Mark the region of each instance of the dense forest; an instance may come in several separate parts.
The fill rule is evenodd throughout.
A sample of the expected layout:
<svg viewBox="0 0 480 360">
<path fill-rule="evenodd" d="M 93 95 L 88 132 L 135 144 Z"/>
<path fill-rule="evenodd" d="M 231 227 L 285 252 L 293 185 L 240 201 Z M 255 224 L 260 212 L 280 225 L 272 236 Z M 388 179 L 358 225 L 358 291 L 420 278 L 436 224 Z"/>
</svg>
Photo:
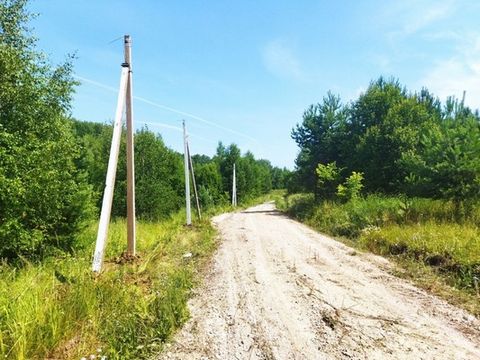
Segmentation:
<svg viewBox="0 0 480 360">
<path fill-rule="evenodd" d="M 257 160 L 250 151 L 242 155 L 240 149 L 234 144 L 225 147 L 220 141 L 215 155 L 211 158 L 205 155 L 193 155 L 192 160 L 199 193 L 200 204 L 205 207 L 228 204 L 231 200 L 233 164 L 237 166 L 237 195 L 240 202 L 265 194 L 271 190 L 285 187 L 289 171 L 272 166 L 268 160 Z M 166 147 L 160 135 L 144 128 L 135 133 L 136 198 L 137 216 L 145 220 L 160 220 L 179 210 L 184 204 L 184 182 L 183 155 Z M 92 187 L 96 210 L 100 207 L 101 195 L 103 190 L 112 134 L 112 125 L 72 120 L 73 132 L 79 148 L 79 156 L 75 165 L 87 178 L 87 183 Z M 124 137 L 121 144 L 114 199 L 113 216 L 121 217 L 126 215 L 126 150 Z"/>
</svg>

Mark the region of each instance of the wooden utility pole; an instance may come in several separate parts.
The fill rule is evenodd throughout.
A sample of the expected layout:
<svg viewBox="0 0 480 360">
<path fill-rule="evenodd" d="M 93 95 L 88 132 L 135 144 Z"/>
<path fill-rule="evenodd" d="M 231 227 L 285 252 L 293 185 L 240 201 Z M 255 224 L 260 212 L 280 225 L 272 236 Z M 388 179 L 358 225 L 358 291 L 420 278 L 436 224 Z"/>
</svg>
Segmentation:
<svg viewBox="0 0 480 360">
<path fill-rule="evenodd" d="M 196 181 L 194 171 L 193 164 L 188 141 L 187 142 L 187 148 L 189 161 L 190 169 L 192 177 L 192 181 L 194 190 L 194 196 L 195 194 L 197 213 L 200 220 L 201 218 L 201 212 L 198 194 L 196 183 Z"/>
<path fill-rule="evenodd" d="M 115 179 L 120 145 L 120 141 L 122 129 L 122 115 L 125 104 L 129 68 L 122 66 L 121 78 L 116 110 L 115 114 L 113 134 L 107 171 L 105 187 L 97 236 L 92 269 L 95 272 L 100 272 L 103 262 L 103 258 L 105 249 L 112 204 Z"/>
<path fill-rule="evenodd" d="M 131 39 L 129 35 L 125 35 L 124 40 L 124 49 L 125 61 L 124 65 L 128 67 L 128 82 L 126 92 L 126 117 L 127 139 L 127 244 L 127 255 L 135 256 L 136 252 L 136 230 L 135 207 L 135 180 L 134 157 L 134 138 L 133 115 L 132 75 L 131 52 Z"/>
<path fill-rule="evenodd" d="M 236 168 L 234 163 L 233 165 L 233 173 L 232 190 L 232 206 L 236 207 L 237 205 L 237 199 L 236 182 Z"/>
<path fill-rule="evenodd" d="M 186 225 L 190 226 L 191 224 L 191 211 L 190 188 L 189 170 L 188 155 L 188 151 L 187 134 L 186 129 L 185 122 L 183 119 L 183 125 L 184 147 L 184 161 L 185 183 L 185 189 L 186 211 Z"/>
</svg>

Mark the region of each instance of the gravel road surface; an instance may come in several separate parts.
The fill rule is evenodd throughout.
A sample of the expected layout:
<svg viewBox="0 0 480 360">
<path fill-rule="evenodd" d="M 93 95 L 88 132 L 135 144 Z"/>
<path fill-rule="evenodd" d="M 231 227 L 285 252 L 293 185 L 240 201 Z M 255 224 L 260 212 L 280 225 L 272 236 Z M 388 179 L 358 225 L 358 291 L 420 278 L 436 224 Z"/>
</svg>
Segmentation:
<svg viewBox="0 0 480 360">
<path fill-rule="evenodd" d="M 390 274 L 392 266 L 386 259 L 369 254 L 362 254 L 277 212 L 271 202 L 242 211 L 220 215 L 213 220 L 220 232 L 221 242 L 204 282 L 190 302 L 191 318 L 158 359 L 405 359 L 480 359 L 480 321 L 471 315 Z"/>
</svg>

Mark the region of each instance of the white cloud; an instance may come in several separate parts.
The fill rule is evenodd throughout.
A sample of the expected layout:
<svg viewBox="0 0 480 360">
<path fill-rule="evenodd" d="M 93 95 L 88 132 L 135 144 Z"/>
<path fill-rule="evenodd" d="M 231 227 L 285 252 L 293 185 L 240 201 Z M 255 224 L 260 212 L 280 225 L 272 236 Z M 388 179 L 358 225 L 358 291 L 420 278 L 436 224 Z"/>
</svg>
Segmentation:
<svg viewBox="0 0 480 360">
<path fill-rule="evenodd" d="M 442 20 L 449 18 L 454 15 L 458 7 L 457 0 L 404 0 L 402 1 L 385 7 L 381 13 L 382 23 L 392 29 L 385 35 L 393 46 L 397 41 L 426 30 Z"/>
<path fill-rule="evenodd" d="M 265 46 L 262 52 L 263 60 L 264 64 L 268 71 L 277 76 L 295 80 L 302 80 L 305 78 L 299 61 L 291 49 L 284 41 L 278 39 L 270 42 Z"/>
<path fill-rule="evenodd" d="M 455 5 L 455 1 L 451 0 L 445 1 L 438 1 L 422 3 L 417 7 L 412 7 L 411 11 L 403 27 L 402 31 L 404 35 L 411 35 L 427 27 L 431 24 L 447 17 L 453 13 Z"/>
<path fill-rule="evenodd" d="M 471 107 L 476 109 L 480 109 L 480 34 L 467 34 L 462 37 L 458 45 L 456 53 L 452 56 L 446 59 L 436 62 L 432 67 L 419 82 L 418 87 L 425 86 L 444 101 L 449 96 L 454 95 L 461 99 L 464 89 L 466 92 L 466 104 Z"/>
</svg>

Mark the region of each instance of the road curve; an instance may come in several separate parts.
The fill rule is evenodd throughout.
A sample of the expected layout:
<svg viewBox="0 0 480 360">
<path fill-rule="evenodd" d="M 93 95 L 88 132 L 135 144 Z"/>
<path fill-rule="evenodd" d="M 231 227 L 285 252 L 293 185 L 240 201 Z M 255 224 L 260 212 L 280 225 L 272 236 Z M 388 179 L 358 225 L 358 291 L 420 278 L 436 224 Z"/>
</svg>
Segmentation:
<svg viewBox="0 0 480 360">
<path fill-rule="evenodd" d="M 480 321 L 467 313 L 390 274 L 391 265 L 386 259 L 368 254 L 361 254 L 342 244 L 284 216 L 270 203 L 239 212 L 220 215 L 213 220 L 220 232 L 221 243 L 203 284 L 189 303 L 191 318 L 158 359 L 474 359 L 480 359 Z"/>
</svg>

